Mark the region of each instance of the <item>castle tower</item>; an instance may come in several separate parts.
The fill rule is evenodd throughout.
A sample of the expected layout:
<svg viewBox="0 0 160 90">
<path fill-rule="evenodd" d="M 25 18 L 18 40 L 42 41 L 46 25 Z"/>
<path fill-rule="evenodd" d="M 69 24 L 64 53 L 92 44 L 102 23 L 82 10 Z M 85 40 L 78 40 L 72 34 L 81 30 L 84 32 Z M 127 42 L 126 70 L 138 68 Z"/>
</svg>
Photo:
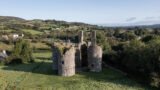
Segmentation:
<svg viewBox="0 0 160 90">
<path fill-rule="evenodd" d="M 79 43 L 83 43 L 83 31 L 80 31 L 79 38 Z"/>
<path fill-rule="evenodd" d="M 88 51 L 88 66 L 90 70 L 90 71 L 95 72 L 100 72 L 102 69 L 102 56 L 103 52 L 101 47 L 96 45 L 96 32 L 94 31 L 92 31 L 92 35 L 91 46 L 89 46 Z"/>
<path fill-rule="evenodd" d="M 96 46 L 96 31 L 92 31 L 92 33 L 91 44 L 92 46 Z"/>
<path fill-rule="evenodd" d="M 60 59 L 58 61 L 58 74 L 61 76 L 71 76 L 75 75 L 75 48 L 73 47 L 71 48 L 67 51 L 66 51 L 64 55 L 62 55 Z"/>
</svg>

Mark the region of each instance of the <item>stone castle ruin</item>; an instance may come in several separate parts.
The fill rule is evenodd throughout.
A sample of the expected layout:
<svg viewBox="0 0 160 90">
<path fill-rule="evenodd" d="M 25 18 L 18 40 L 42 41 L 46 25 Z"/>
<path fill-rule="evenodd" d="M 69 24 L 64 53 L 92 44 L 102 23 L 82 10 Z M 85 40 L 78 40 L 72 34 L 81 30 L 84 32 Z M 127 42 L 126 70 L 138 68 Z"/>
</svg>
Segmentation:
<svg viewBox="0 0 160 90">
<path fill-rule="evenodd" d="M 86 71 L 99 72 L 102 70 L 102 49 L 101 47 L 96 45 L 96 31 L 93 31 L 92 33 L 92 37 L 91 44 L 87 43 L 83 41 L 83 31 L 81 31 L 79 37 L 79 43 L 74 44 L 72 43 L 61 43 L 63 42 L 54 43 L 52 50 L 53 50 L 52 57 L 53 55 L 53 70 L 58 70 L 58 75 L 63 76 L 71 76 L 75 75 L 76 72 Z"/>
</svg>

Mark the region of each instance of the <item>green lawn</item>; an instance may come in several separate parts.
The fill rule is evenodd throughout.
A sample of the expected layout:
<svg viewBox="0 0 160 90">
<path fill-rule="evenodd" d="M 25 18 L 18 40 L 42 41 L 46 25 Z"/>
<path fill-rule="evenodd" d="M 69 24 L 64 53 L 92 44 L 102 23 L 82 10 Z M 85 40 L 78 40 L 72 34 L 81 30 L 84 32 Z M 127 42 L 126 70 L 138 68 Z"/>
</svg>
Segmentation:
<svg viewBox="0 0 160 90">
<path fill-rule="evenodd" d="M 34 47 L 36 49 L 51 49 L 51 47 L 50 47 L 44 43 L 38 42 L 34 43 L 30 43 L 31 47 L 33 48 Z"/>
<path fill-rule="evenodd" d="M 37 34 L 42 34 L 44 33 L 36 30 L 34 30 L 30 29 L 32 30 L 28 29 L 23 29 L 24 32 L 28 32 L 34 35 Z"/>
<path fill-rule="evenodd" d="M 14 30 L 0 30 L 0 32 L 9 32 L 9 33 L 13 31 Z"/>
<path fill-rule="evenodd" d="M 0 90 L 8 89 L 15 90 L 40 90 L 67 90 L 65 89 L 70 90 L 146 90 L 146 88 L 144 86 L 140 85 L 135 82 L 116 72 L 108 69 L 103 69 L 103 71 L 99 73 L 89 72 L 80 73 L 75 75 L 76 76 L 68 77 L 61 77 L 57 75 L 57 72 L 52 70 L 51 52 L 44 52 L 42 53 L 34 53 L 34 55 L 36 59 L 36 63 L 29 64 L 29 63 L 17 65 L 15 66 L 0 66 Z"/>
</svg>

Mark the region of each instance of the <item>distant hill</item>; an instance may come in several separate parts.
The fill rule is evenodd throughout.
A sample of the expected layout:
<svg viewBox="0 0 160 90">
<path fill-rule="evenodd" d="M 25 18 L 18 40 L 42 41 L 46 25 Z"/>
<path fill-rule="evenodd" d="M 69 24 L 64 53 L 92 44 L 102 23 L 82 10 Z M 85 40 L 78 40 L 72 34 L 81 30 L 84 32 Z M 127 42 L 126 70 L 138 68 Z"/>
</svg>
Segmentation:
<svg viewBox="0 0 160 90">
<path fill-rule="evenodd" d="M 135 25 L 123 26 L 125 25 L 121 26 L 122 25 L 116 26 L 111 25 L 113 26 L 107 26 L 104 24 L 102 24 L 98 26 L 101 26 L 113 28 L 133 28 L 137 27 L 144 28 L 160 28 L 160 24 L 147 25 Z"/>
<path fill-rule="evenodd" d="M 0 16 L 0 22 L 4 22 L 17 21 L 24 21 L 26 20 L 18 17 L 6 16 Z"/>
<path fill-rule="evenodd" d="M 155 24 L 153 25 L 144 25 L 138 27 L 147 28 L 160 28 L 160 24 Z"/>
<path fill-rule="evenodd" d="M 22 18 L 11 16 L 0 16 L 0 23 L 4 23 L 7 24 L 5 23 L 12 24 L 20 24 L 34 26 L 34 24 L 38 24 L 36 23 L 43 24 L 49 24 L 47 25 L 51 24 L 53 25 L 54 23 L 54 25 L 67 27 L 72 26 L 82 26 L 82 27 L 86 26 L 89 27 L 87 26 L 92 27 L 101 28 L 101 26 L 105 27 L 104 28 L 106 27 L 115 28 L 119 27 L 122 28 L 133 28 L 137 27 L 146 28 L 160 28 L 160 24 L 148 25 L 142 25 L 128 26 L 107 26 L 103 24 L 102 26 L 102 24 L 100 25 L 93 25 L 80 22 L 74 22 L 60 21 L 52 19 L 48 20 L 35 19 L 31 20 L 26 20 Z"/>
</svg>

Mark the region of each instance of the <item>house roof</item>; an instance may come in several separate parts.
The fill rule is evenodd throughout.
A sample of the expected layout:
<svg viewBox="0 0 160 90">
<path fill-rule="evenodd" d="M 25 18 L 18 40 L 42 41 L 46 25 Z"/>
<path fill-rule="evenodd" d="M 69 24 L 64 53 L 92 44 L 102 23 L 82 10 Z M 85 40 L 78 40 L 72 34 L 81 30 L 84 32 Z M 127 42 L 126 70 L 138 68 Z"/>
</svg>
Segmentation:
<svg viewBox="0 0 160 90">
<path fill-rule="evenodd" d="M 9 36 L 7 35 L 1 35 L 4 36 Z"/>
</svg>

